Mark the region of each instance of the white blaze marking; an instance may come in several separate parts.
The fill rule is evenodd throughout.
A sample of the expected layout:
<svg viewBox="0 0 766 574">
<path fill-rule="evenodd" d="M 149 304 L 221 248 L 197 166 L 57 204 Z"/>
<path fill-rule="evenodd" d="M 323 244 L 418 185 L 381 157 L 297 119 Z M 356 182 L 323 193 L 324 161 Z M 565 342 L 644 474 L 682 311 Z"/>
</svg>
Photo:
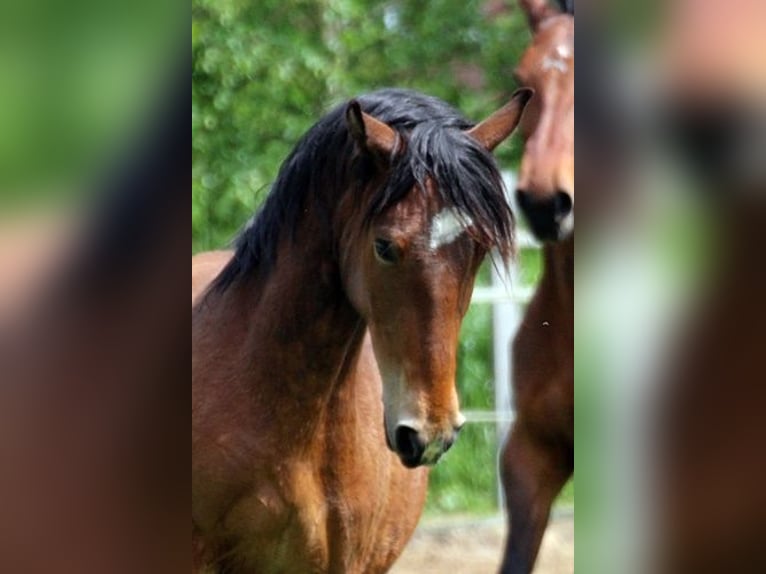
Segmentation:
<svg viewBox="0 0 766 574">
<path fill-rule="evenodd" d="M 571 52 L 568 46 L 564 45 L 560 45 L 556 47 L 556 52 L 559 58 L 563 59 L 567 59 L 571 57 Z"/>
<path fill-rule="evenodd" d="M 568 65 L 567 60 L 571 59 L 571 52 L 568 46 L 560 45 L 555 48 L 556 56 L 554 57 L 547 56 L 543 59 L 542 68 L 544 70 L 554 69 L 562 73 L 568 72 Z"/>
<path fill-rule="evenodd" d="M 542 69 L 545 70 L 554 69 L 562 73 L 564 73 L 569 69 L 566 63 L 560 59 L 548 57 L 546 56 L 543 61 L 542 65 Z"/>
<path fill-rule="evenodd" d="M 465 231 L 466 226 L 471 225 L 471 220 L 469 216 L 462 214 L 454 208 L 445 208 L 432 219 L 430 233 L 429 245 L 432 250 L 436 250 L 442 246 L 451 243 Z"/>
<path fill-rule="evenodd" d="M 559 225 L 560 230 L 560 234 L 562 238 L 566 238 L 570 236 L 574 229 L 574 213 L 572 210 L 561 222 Z"/>
</svg>

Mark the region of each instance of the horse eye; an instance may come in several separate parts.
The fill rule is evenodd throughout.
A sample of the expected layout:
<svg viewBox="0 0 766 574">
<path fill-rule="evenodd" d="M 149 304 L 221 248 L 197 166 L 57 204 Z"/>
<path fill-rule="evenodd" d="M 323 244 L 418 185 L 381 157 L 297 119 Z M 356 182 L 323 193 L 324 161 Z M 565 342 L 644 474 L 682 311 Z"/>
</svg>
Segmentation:
<svg viewBox="0 0 766 574">
<path fill-rule="evenodd" d="M 397 249 L 391 241 L 379 238 L 374 240 L 374 249 L 376 257 L 382 262 L 388 264 L 396 263 L 398 259 Z"/>
</svg>

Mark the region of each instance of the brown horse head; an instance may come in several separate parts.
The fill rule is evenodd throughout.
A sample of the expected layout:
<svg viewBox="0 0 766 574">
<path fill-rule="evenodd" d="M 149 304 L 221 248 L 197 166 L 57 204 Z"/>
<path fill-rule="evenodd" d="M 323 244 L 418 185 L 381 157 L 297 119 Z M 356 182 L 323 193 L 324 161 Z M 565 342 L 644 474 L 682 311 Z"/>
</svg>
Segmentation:
<svg viewBox="0 0 766 574">
<path fill-rule="evenodd" d="M 532 42 L 524 53 L 515 71 L 519 83 L 534 89 L 535 93 L 522 119 L 521 130 L 526 140 L 516 192 L 517 199 L 535 235 L 542 240 L 558 240 L 570 235 L 574 228 L 574 17 L 559 12 L 543 0 L 522 0 L 522 4 L 533 32 Z"/>
<path fill-rule="evenodd" d="M 421 121 L 392 114 L 390 109 L 365 99 L 349 102 L 344 115 L 354 146 L 356 169 L 363 174 L 353 192 L 343 197 L 347 207 L 339 207 L 334 216 L 341 274 L 347 296 L 368 326 L 383 381 L 384 420 L 387 443 L 408 467 L 434 463 L 452 444 L 465 419 L 460 412 L 455 384 L 457 343 L 461 321 L 469 304 L 476 272 L 488 249 L 497 248 L 506 257 L 512 249 L 513 219 L 505 199 L 499 173 L 490 151 L 512 133 L 532 92 L 520 89 L 504 107 L 473 128 L 441 102 Z M 430 99 L 417 103 L 420 115 L 437 101 Z"/>
</svg>

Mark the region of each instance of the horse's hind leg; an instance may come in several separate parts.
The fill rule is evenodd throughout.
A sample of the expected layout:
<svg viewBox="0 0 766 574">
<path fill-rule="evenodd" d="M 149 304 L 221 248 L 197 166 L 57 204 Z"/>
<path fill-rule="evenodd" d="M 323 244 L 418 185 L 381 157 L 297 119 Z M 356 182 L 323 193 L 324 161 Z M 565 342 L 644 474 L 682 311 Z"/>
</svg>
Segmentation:
<svg viewBox="0 0 766 574">
<path fill-rule="evenodd" d="M 505 492 L 509 524 L 509 532 L 500 574 L 519 574 L 531 572 L 533 567 L 548 520 L 552 502 L 572 473 L 571 453 L 558 444 L 544 440 L 537 436 L 519 419 L 514 426 L 501 454 L 501 476 Z"/>
</svg>

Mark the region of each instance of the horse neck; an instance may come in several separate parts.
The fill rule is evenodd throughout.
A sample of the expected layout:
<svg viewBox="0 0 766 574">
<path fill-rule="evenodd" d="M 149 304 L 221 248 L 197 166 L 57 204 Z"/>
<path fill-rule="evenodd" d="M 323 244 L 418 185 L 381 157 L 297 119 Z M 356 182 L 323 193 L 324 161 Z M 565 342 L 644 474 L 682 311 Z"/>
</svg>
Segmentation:
<svg viewBox="0 0 766 574">
<path fill-rule="evenodd" d="M 257 403 L 279 417 L 291 432 L 300 433 L 290 421 L 295 421 L 308 433 L 314 432 L 332 396 L 350 376 L 364 336 L 365 324 L 345 295 L 329 232 L 313 222 L 307 221 L 296 229 L 295 237 L 283 237 L 278 247 L 276 262 L 270 270 L 233 285 L 210 304 L 219 306 L 217 323 L 221 325 L 219 333 L 227 338 L 212 344 L 219 350 L 222 343 L 229 348 L 232 372 L 220 375 L 236 380 L 249 396 L 256 397 Z"/>
<path fill-rule="evenodd" d="M 555 294 L 555 299 L 559 307 L 567 313 L 572 313 L 574 302 L 574 235 L 561 241 L 553 243 L 546 243 L 544 247 L 544 271 L 543 284 Z"/>
</svg>

